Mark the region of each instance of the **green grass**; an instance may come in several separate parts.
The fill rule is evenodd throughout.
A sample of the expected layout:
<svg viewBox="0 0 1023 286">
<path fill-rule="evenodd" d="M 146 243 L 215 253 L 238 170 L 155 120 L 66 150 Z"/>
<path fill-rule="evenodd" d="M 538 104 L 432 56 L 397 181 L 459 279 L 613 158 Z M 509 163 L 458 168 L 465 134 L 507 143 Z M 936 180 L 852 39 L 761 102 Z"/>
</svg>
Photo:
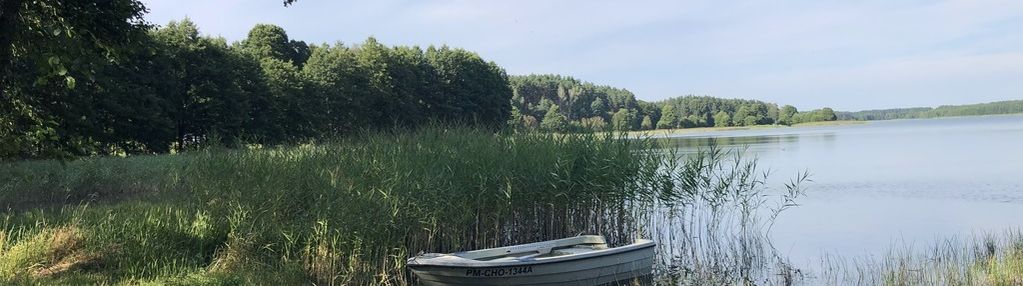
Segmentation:
<svg viewBox="0 0 1023 286">
<path fill-rule="evenodd" d="M 986 284 L 999 285 L 1018 285 L 1023 284 L 1023 239 L 1001 251 L 1000 255 L 990 255 L 976 261 L 974 266 L 969 270 L 973 272 L 971 276 L 983 278 L 982 282 Z"/>
<path fill-rule="evenodd" d="M 0 204 L 6 207 L 0 241 L 0 282 L 16 283 L 73 284 L 242 284 L 275 282 L 281 284 L 363 284 L 404 285 L 411 282 L 404 268 L 405 258 L 420 252 L 446 252 L 550 239 L 585 233 L 600 233 L 616 244 L 626 243 L 642 232 L 635 205 L 644 198 L 677 196 L 662 191 L 672 186 L 665 175 L 664 155 L 649 151 L 653 142 L 594 135 L 496 134 L 478 130 L 433 128 L 414 132 L 377 133 L 321 144 L 268 149 L 244 150 L 211 149 L 183 154 L 121 158 L 87 158 L 68 162 L 50 161 L 7 162 L 0 167 Z M 73 229 L 75 246 L 66 251 L 48 238 Z"/>
<path fill-rule="evenodd" d="M 192 157 L 183 155 L 179 156 L 163 155 L 165 156 L 138 156 L 128 159 L 113 157 L 90 158 L 67 162 L 54 160 L 13 162 L 0 162 L 0 176 L 3 180 L 0 184 L 0 208 L 20 210 L 41 207 L 58 207 L 83 201 L 92 201 L 115 202 L 125 200 L 155 199 L 162 200 L 164 195 L 179 195 L 185 192 L 181 181 L 183 169 Z"/>
<path fill-rule="evenodd" d="M 812 281 L 819 284 L 904 285 L 1020 285 L 1023 281 L 1023 234 L 1017 231 L 1010 231 L 1003 233 L 969 237 L 965 240 L 950 238 L 921 250 L 905 246 L 876 257 L 850 260 L 842 257 L 834 257 L 823 260 L 820 272 L 815 274 Z"/>
<path fill-rule="evenodd" d="M 472 129 L 429 128 L 413 132 L 373 133 L 321 144 L 250 150 L 211 149 L 172 155 L 49 161 L 8 162 L 0 164 L 0 205 L 6 207 L 0 218 L 0 284 L 201 285 L 409 285 L 414 281 L 404 267 L 405 259 L 420 252 L 449 252 L 566 237 L 586 233 L 606 235 L 613 245 L 628 243 L 637 236 L 658 240 L 657 284 L 788 284 L 802 277 L 775 252 L 767 236 L 774 218 L 801 196 L 804 173 L 779 192 L 769 191 L 755 161 L 738 157 L 742 150 L 727 152 L 714 148 L 683 157 L 668 141 L 647 139 L 632 140 L 607 134 L 498 134 Z M 1018 285 L 1022 278 L 1023 240 L 1016 236 L 970 244 L 946 244 L 922 256 L 908 251 L 857 263 L 824 263 L 825 271 L 809 283 L 917 285 L 926 284 L 978 285 Z"/>
</svg>

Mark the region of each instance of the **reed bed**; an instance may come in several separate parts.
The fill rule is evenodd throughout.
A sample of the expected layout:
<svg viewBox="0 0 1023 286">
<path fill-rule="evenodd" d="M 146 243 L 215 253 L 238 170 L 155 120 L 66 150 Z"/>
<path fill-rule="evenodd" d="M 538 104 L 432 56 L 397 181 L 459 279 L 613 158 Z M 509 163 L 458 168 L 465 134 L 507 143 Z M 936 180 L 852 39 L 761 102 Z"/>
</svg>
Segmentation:
<svg viewBox="0 0 1023 286">
<path fill-rule="evenodd" d="M 645 211 L 656 215 L 645 223 L 651 227 L 648 233 L 657 241 L 661 268 L 657 276 L 657 284 L 672 285 L 742 284 L 747 285 L 790 285 L 800 279 L 800 270 L 792 268 L 783 257 L 779 256 L 770 242 L 769 233 L 775 219 L 787 209 L 796 206 L 796 201 L 805 194 L 804 184 L 809 181 L 809 172 L 799 173 L 778 190 L 764 185 L 769 174 L 758 169 L 757 159 L 744 157 L 745 149 L 721 150 L 712 144 L 710 148 L 687 156 L 677 161 L 680 165 L 670 167 L 671 181 L 679 184 L 672 191 L 682 193 L 678 197 L 653 200 L 653 208 Z M 673 153 L 670 157 L 683 157 Z"/>
<path fill-rule="evenodd" d="M 826 257 L 822 259 L 820 272 L 809 279 L 817 283 L 851 285 L 1023 285 L 1023 234 L 1018 230 L 1010 230 L 1002 233 L 994 233 L 978 234 L 959 238 L 955 237 L 946 239 L 922 249 L 917 249 L 904 245 L 895 246 L 887 253 L 877 257 L 856 258 L 838 257 Z"/>
<path fill-rule="evenodd" d="M 538 241 L 582 234 L 602 234 L 613 244 L 626 244 L 638 236 L 658 239 L 660 259 L 654 281 L 660 284 L 752 284 L 786 282 L 775 270 L 780 263 L 766 239 L 771 220 L 801 194 L 800 179 L 778 193 L 766 188 L 753 160 L 716 149 L 685 155 L 661 148 L 655 140 L 634 140 L 612 134 L 496 134 L 483 130 L 435 127 L 418 130 L 366 134 L 337 141 L 278 148 L 243 150 L 216 148 L 174 155 L 121 158 L 91 158 L 68 162 L 47 161 L 4 163 L 0 168 L 0 204 L 7 207 L 0 225 L 0 282 L 59 284 L 137 284 L 226 285 L 249 284 L 407 285 L 416 283 L 403 266 L 407 258 L 421 252 L 446 252 Z"/>
<path fill-rule="evenodd" d="M 444 252 L 489 247 L 563 237 L 583 233 L 603 233 L 616 244 L 630 239 L 637 234 L 629 199 L 649 190 L 636 183 L 650 181 L 658 166 L 657 158 L 642 151 L 644 142 L 600 138 L 593 135 L 569 136 L 538 134 L 497 136 L 480 131 L 427 130 L 412 134 L 385 134 L 284 150 L 266 150 L 242 152 L 204 152 L 190 168 L 193 191 L 201 204 L 212 205 L 216 217 L 233 217 L 230 244 L 239 241 L 239 248 L 254 247 L 265 257 L 244 259 L 273 265 L 300 264 L 315 281 L 325 284 L 375 284 L 400 285 L 409 280 L 404 269 L 404 259 L 419 252 Z"/>
</svg>

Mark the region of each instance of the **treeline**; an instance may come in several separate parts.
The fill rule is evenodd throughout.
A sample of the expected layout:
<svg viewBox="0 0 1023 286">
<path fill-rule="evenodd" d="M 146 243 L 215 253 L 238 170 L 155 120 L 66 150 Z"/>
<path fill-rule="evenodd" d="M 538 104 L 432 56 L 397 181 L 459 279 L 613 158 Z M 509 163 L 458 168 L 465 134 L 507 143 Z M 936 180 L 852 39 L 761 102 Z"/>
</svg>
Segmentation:
<svg viewBox="0 0 1023 286">
<path fill-rule="evenodd" d="M 836 114 L 832 109 L 826 108 L 800 113 L 795 107 L 787 105 L 780 108 L 775 104 L 755 100 L 725 99 L 706 96 L 684 96 L 656 102 L 647 102 L 636 100 L 634 94 L 627 90 L 591 84 L 569 77 L 554 75 L 511 76 L 511 83 L 513 92 L 511 117 L 508 126 L 556 131 L 597 130 L 616 130 L 621 131 L 705 127 L 744 126 L 771 124 L 789 125 L 806 122 L 837 120 Z"/>
<path fill-rule="evenodd" d="M 45 158 L 116 154 L 153 154 L 185 150 L 206 144 L 234 146 L 303 142 L 368 130 L 415 127 L 430 123 L 567 132 L 590 130 L 640 130 L 718 126 L 741 126 L 835 120 L 830 108 L 801 114 L 795 108 L 756 101 L 689 96 L 654 102 L 639 101 L 629 90 L 591 84 L 570 77 L 551 75 L 507 76 L 502 68 L 470 51 L 445 47 L 388 47 L 370 38 L 359 44 L 310 44 L 290 38 L 284 29 L 273 25 L 257 24 L 243 40 L 229 44 L 224 38 L 206 36 L 188 19 L 157 28 L 142 20 L 147 9 L 137 0 L 88 2 L 43 0 L 35 1 L 5 1 L 0 4 L 0 102 L 0 158 Z"/>
<path fill-rule="evenodd" d="M 754 100 L 716 98 L 707 96 L 684 96 L 655 103 L 661 107 L 660 117 L 657 122 L 656 128 L 661 129 L 707 127 L 750 126 L 775 124 L 788 125 L 808 122 L 837 120 L 834 111 L 830 108 L 824 108 L 807 112 L 799 112 L 795 107 L 788 105 L 779 108 L 777 104 Z"/>
<path fill-rule="evenodd" d="M 873 110 L 869 110 L 853 112 L 839 112 L 838 115 L 841 120 L 880 120 L 903 119 L 930 118 L 956 116 L 968 116 L 987 115 L 1012 114 L 1023 113 L 1023 100 L 1014 100 L 1012 101 L 1002 101 L 986 103 L 963 105 L 944 105 L 936 108 L 926 107 L 893 109 Z"/>
<path fill-rule="evenodd" d="M 137 5 L 86 7 L 100 19 L 117 23 L 115 31 L 91 18 L 69 24 L 78 30 L 59 31 L 31 21 L 49 17 L 30 13 L 45 9 L 27 1 L 20 11 L 25 14 L 14 30 L 45 30 L 44 36 L 22 31 L 28 36 L 12 39 L 3 80 L 3 99 L 0 105 L 0 158 L 60 157 L 105 154 L 137 154 L 162 153 L 212 142 L 229 145 L 254 144 L 278 144 L 346 134 L 362 130 L 401 127 L 412 128 L 430 122 L 453 122 L 498 128 L 508 120 L 511 91 L 504 69 L 466 50 L 444 47 L 387 47 L 371 38 L 357 45 L 331 44 L 311 45 L 291 39 L 281 27 L 257 24 L 243 41 L 228 44 L 223 38 L 204 36 L 188 18 L 156 29 L 140 20 L 145 8 L 135 1 L 111 1 L 116 3 Z M 106 42 L 97 42 L 86 31 L 120 37 Z M 82 16 L 84 12 L 64 11 L 63 17 Z M 38 42 L 39 38 L 58 38 L 51 43 Z"/>
<path fill-rule="evenodd" d="M 637 101 L 633 93 L 627 90 L 605 86 L 600 86 L 559 75 L 530 75 L 526 76 L 512 76 L 510 81 L 513 94 L 511 102 L 511 115 L 508 125 L 514 128 L 539 129 L 554 131 L 601 130 L 627 130 L 650 129 L 658 116 L 659 109 L 655 104 Z"/>
</svg>

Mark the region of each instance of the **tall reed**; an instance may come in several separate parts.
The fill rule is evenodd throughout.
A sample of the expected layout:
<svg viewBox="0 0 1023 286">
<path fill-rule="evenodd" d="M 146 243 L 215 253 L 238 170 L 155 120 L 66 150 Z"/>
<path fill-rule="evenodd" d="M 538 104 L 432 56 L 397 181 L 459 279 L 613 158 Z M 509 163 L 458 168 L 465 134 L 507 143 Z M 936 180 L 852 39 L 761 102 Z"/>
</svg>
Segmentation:
<svg viewBox="0 0 1023 286">
<path fill-rule="evenodd" d="M 904 245 L 896 245 L 887 253 L 874 257 L 824 257 L 821 261 L 819 272 L 811 281 L 832 284 L 878 285 L 1023 285 L 1023 234 L 1018 230 L 1010 230 L 1000 233 L 990 233 L 948 238 L 921 249 L 917 249 Z"/>
<path fill-rule="evenodd" d="M 482 130 L 434 127 L 419 130 L 367 134 L 326 143 L 267 149 L 237 150 L 211 148 L 186 154 L 148 157 L 86 159 L 62 164 L 48 161 L 13 163 L 0 167 L 0 202 L 10 206 L 0 240 L 0 262 L 14 258 L 19 245 L 32 244 L 37 234 L 70 226 L 83 232 L 83 242 L 105 258 L 101 266 L 50 278 L 35 278 L 14 266 L 3 279 L 67 279 L 97 283 L 132 281 L 191 284 L 226 283 L 315 283 L 323 285 L 406 285 L 414 282 L 404 267 L 405 259 L 422 252 L 449 252 L 560 238 L 584 233 L 605 235 L 613 246 L 628 243 L 637 237 L 652 237 L 660 242 L 661 263 L 658 269 L 660 283 L 745 283 L 770 277 L 759 270 L 775 260 L 764 238 L 773 212 L 767 210 L 765 187 L 755 161 L 716 149 L 685 155 L 662 148 L 657 141 L 596 134 L 493 133 Z M 51 265 L 62 257 L 32 256 L 38 265 Z M 21 200 L 17 194 L 31 190 L 47 194 Z M 776 197 L 793 199 L 801 190 L 796 187 Z M 141 194 L 126 197 L 119 193 Z"/>
</svg>

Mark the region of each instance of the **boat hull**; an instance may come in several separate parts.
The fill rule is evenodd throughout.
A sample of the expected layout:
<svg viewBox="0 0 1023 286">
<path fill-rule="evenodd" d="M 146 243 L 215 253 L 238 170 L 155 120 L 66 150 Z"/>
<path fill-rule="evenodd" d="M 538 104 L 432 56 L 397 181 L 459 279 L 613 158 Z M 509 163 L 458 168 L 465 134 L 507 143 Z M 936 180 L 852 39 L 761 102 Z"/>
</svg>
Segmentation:
<svg viewBox="0 0 1023 286">
<path fill-rule="evenodd" d="M 654 245 L 650 245 L 611 254 L 559 261 L 540 263 L 477 267 L 473 266 L 408 265 L 410 269 L 418 278 L 421 285 L 583 285 L 602 285 L 641 278 L 651 275 L 654 252 Z"/>
</svg>

